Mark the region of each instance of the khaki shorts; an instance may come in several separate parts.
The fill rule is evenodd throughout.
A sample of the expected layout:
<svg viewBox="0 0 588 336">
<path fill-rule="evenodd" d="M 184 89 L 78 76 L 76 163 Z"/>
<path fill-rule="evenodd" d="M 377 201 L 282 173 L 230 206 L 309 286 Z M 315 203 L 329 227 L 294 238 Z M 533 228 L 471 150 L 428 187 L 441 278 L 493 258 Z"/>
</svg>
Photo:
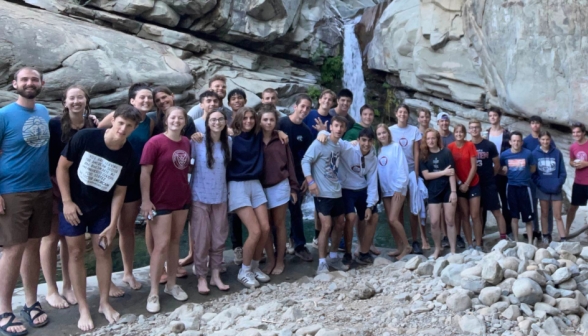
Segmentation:
<svg viewBox="0 0 588 336">
<path fill-rule="evenodd" d="M 52 189 L 41 191 L 18 193 L 11 193 L 2 195 L 5 203 L 5 214 L 0 216 L 0 246 L 10 246 L 25 243 L 30 239 L 39 238 L 49 235 L 51 228 L 53 197 Z"/>
</svg>

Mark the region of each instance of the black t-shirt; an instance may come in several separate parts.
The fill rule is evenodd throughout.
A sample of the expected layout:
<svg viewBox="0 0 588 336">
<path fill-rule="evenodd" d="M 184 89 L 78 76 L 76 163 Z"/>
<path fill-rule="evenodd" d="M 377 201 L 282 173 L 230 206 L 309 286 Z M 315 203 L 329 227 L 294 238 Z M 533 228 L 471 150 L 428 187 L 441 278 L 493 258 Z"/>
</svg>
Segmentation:
<svg viewBox="0 0 588 336">
<path fill-rule="evenodd" d="M 69 169 L 70 189 L 72 200 L 80 209 L 84 215 L 89 214 L 104 213 L 110 210 L 112 199 L 116 185 L 125 186 L 131 181 L 133 162 L 133 150 L 129 142 L 125 143 L 121 149 L 114 151 L 108 148 L 104 140 L 106 129 L 86 129 L 78 131 L 63 150 L 62 155 L 73 163 Z"/>
<path fill-rule="evenodd" d="M 61 117 L 57 116 L 50 119 L 49 124 L 50 135 L 49 146 L 49 154 L 50 176 L 56 176 L 56 170 L 60 156 L 68 141 L 63 142 L 62 136 L 62 132 Z M 71 139 L 78 131 L 77 129 L 70 129 L 69 135 L 65 139 Z M 87 123 L 89 124 L 83 128 L 95 128 L 96 126 L 92 123 Z"/>
<path fill-rule="evenodd" d="M 487 183 L 487 181 L 494 181 L 494 177 L 493 158 L 498 157 L 498 152 L 494 143 L 486 139 L 482 139 L 481 143 L 475 144 L 478 153 L 477 156 L 477 173 L 479 176 L 481 184 Z"/>
<path fill-rule="evenodd" d="M 443 171 L 445 169 L 450 165 L 455 168 L 454 160 L 451 152 L 446 147 L 435 153 L 430 153 L 427 161 L 425 162 L 421 160 L 419 166 L 421 173 L 425 170 L 431 173 Z M 444 176 L 431 180 L 425 180 L 429 194 L 429 198 L 433 198 L 442 194 L 446 189 L 450 187 L 450 180 L 449 176 Z"/>
<path fill-rule="evenodd" d="M 301 161 L 310 145 L 311 145 L 314 139 L 313 135 L 309 127 L 305 123 L 297 124 L 294 123 L 287 116 L 280 118 L 278 125 L 279 129 L 288 135 L 289 139 L 289 144 L 292 154 L 296 173 L 296 177 L 299 182 L 303 180 L 304 176 L 301 165 Z"/>
</svg>

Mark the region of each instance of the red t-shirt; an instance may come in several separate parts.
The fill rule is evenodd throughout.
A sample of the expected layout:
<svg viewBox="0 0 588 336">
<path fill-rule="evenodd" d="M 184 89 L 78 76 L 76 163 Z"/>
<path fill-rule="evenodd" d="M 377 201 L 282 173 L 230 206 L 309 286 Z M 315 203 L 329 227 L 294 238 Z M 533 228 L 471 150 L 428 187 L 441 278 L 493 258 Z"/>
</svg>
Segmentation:
<svg viewBox="0 0 588 336">
<path fill-rule="evenodd" d="M 578 160 L 583 161 L 588 161 L 588 141 L 581 145 L 577 142 L 573 143 L 570 148 L 570 161 Z M 588 167 L 581 169 L 576 169 L 575 177 L 574 182 L 581 185 L 588 185 Z"/>
<path fill-rule="evenodd" d="M 190 203 L 191 197 L 191 193 L 188 178 L 190 159 L 190 142 L 184 135 L 179 142 L 173 141 L 163 134 L 159 134 L 151 138 L 146 144 L 143 150 L 140 165 L 153 165 L 151 176 L 150 197 L 152 202 L 157 210 L 179 210 L 185 205 Z"/>
<path fill-rule="evenodd" d="M 477 151 L 475 146 L 472 142 L 468 141 L 464 141 L 464 145 L 460 148 L 457 147 L 456 142 L 450 143 L 447 147 L 451 152 L 453 156 L 455 163 L 455 172 L 458 178 L 462 183 L 466 182 L 469 175 L 470 170 L 472 166 L 471 162 L 471 158 L 477 158 Z M 475 186 L 479 183 L 479 178 L 477 174 L 476 174 L 470 184 L 470 186 Z"/>
</svg>

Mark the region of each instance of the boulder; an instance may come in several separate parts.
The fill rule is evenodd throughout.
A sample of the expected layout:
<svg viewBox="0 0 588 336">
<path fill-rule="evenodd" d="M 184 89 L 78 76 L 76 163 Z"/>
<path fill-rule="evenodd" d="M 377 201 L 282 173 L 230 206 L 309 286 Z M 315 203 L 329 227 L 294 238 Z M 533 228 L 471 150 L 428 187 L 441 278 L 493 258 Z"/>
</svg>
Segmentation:
<svg viewBox="0 0 588 336">
<path fill-rule="evenodd" d="M 518 298 L 520 302 L 532 305 L 536 303 L 541 301 L 543 297 L 543 293 L 540 286 L 536 282 L 529 278 L 518 278 L 513 284 L 512 290 L 514 295 Z"/>
<path fill-rule="evenodd" d="M 142 13 L 141 17 L 149 21 L 153 22 L 169 27 L 173 27 L 177 26 L 180 20 L 179 14 L 174 11 L 167 3 L 163 1 L 157 0 L 152 8 Z"/>
</svg>

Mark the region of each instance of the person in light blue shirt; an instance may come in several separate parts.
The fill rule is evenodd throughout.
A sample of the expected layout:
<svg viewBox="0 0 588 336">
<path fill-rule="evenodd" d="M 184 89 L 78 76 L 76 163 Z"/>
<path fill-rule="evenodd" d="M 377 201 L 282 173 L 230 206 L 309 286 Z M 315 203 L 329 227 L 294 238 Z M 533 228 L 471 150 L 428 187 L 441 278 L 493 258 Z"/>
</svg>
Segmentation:
<svg viewBox="0 0 588 336">
<path fill-rule="evenodd" d="M 42 105 L 35 103 L 35 99 L 41 91 L 44 84 L 41 72 L 26 66 L 15 73 L 12 85 L 18 94 L 18 100 L 0 109 L 0 171 L 0 245 L 3 249 L 0 264 L 1 275 L 0 280 L 0 329 L 4 332 L 17 334 L 27 331 L 23 324 L 16 319 L 12 309 L 12 296 L 21 268 L 21 263 L 27 266 L 22 268 L 21 274 L 26 300 L 21 316 L 34 328 L 46 325 L 49 321 L 37 299 L 37 289 L 40 270 L 40 239 L 50 233 L 52 212 L 52 188 L 49 172 L 48 152 L 50 135 L 48 126 L 49 118 L 48 110 Z"/>
</svg>

